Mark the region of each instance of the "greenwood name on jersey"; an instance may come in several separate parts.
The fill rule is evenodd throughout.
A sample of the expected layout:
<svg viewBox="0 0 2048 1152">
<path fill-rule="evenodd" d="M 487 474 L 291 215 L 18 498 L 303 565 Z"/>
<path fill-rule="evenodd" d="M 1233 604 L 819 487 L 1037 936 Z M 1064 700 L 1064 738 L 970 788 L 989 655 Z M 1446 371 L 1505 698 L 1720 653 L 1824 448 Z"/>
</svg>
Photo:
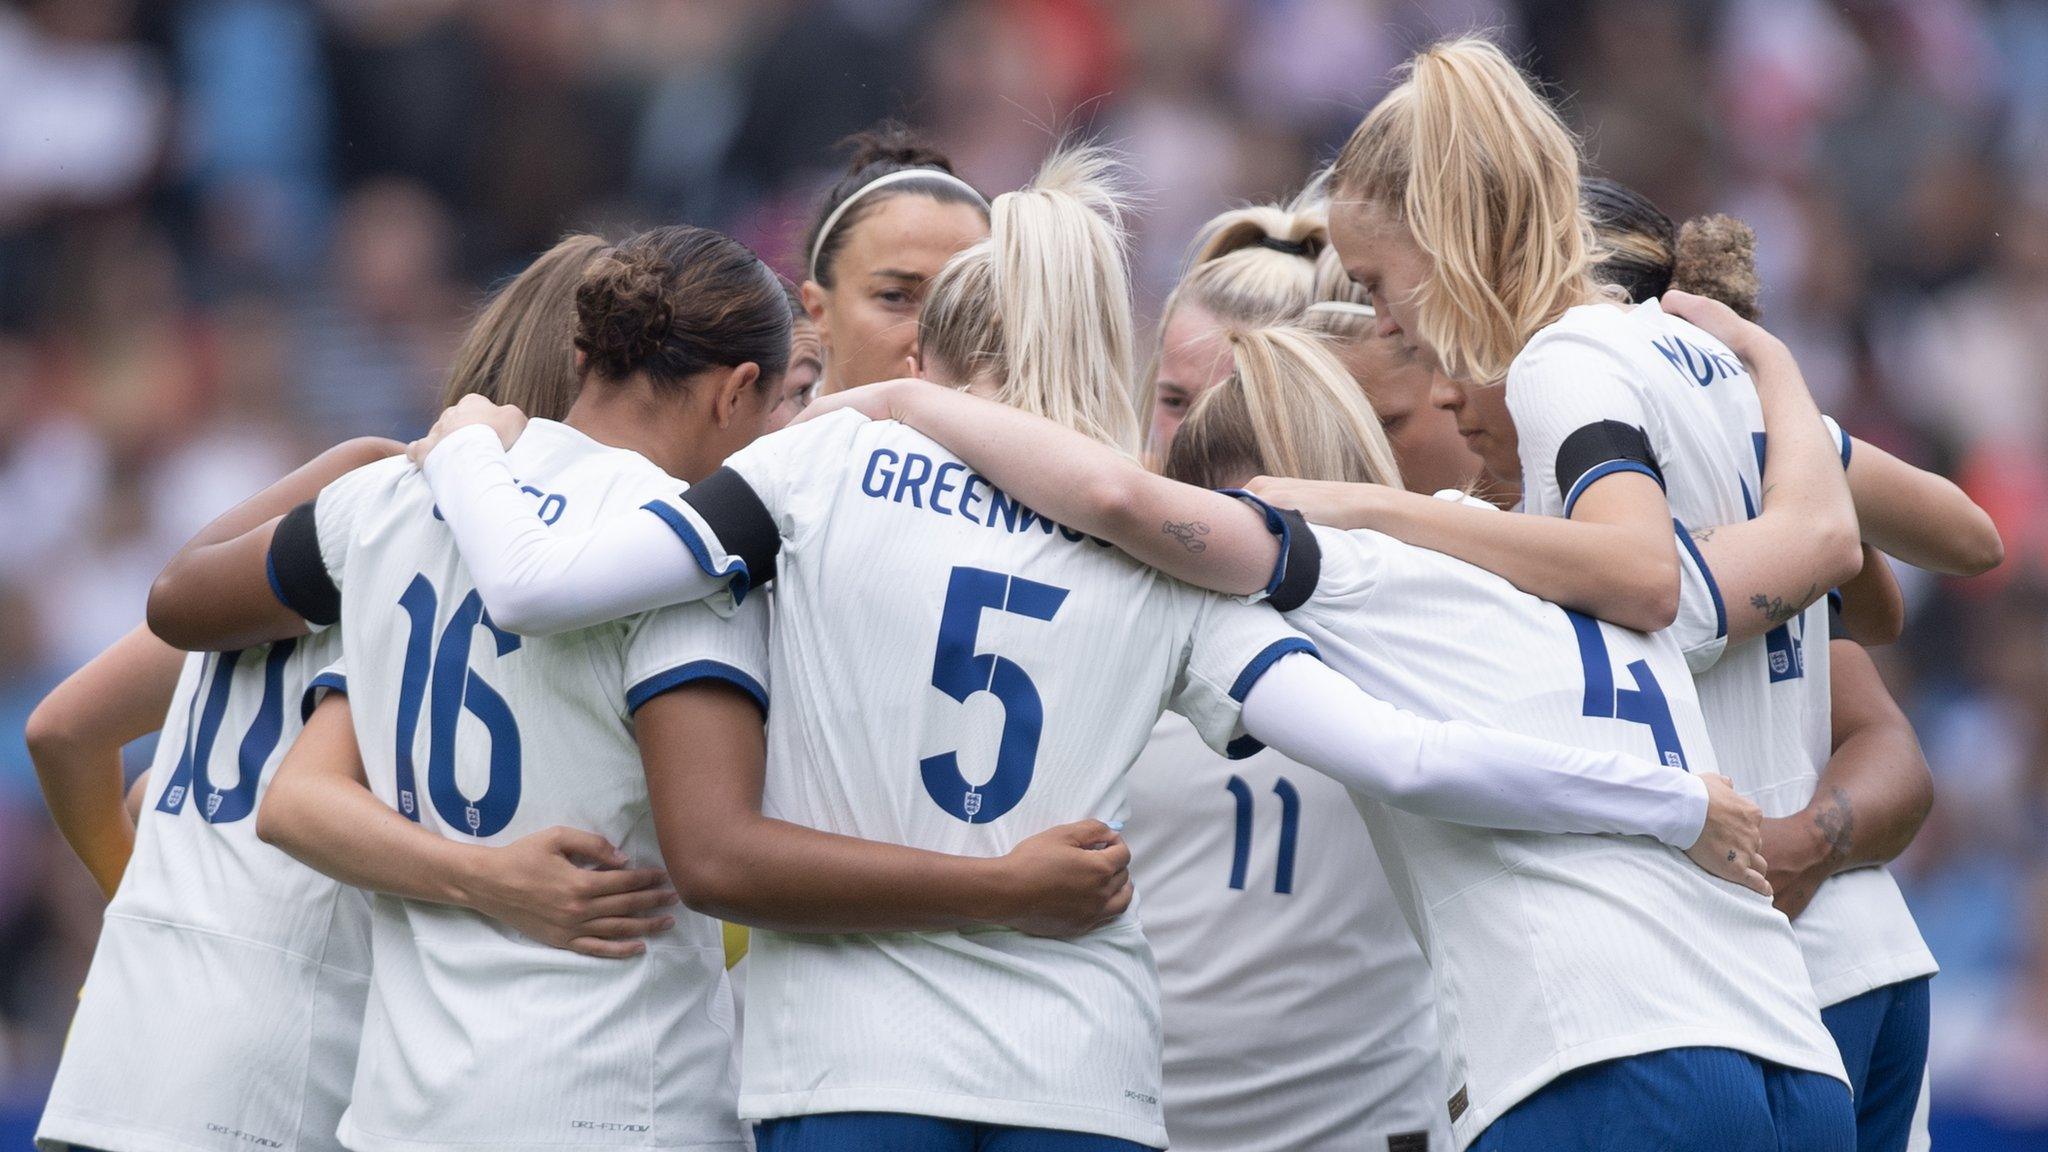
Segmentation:
<svg viewBox="0 0 2048 1152">
<path fill-rule="evenodd" d="M 829 831 L 956 854 L 995 856 L 1056 823 L 1125 814 L 1125 774 L 1165 707 L 1184 714 L 1215 750 L 1255 751 L 1238 726 L 1240 703 L 1267 666 L 1310 645 L 1273 613 L 1184 586 L 1098 541 L 1038 517 L 915 430 L 845 410 L 763 438 L 731 458 L 726 471 L 653 510 L 675 526 L 709 572 L 744 563 L 753 582 L 775 575 L 766 813 Z M 1157 977 L 1135 915 L 1077 940 L 1040 939 L 1005 930 L 829 936 L 755 932 L 751 948 L 741 1110 L 749 1118 L 846 1111 L 902 1111 L 1000 1124 L 1073 1129 L 1163 1146 Z"/>
</svg>

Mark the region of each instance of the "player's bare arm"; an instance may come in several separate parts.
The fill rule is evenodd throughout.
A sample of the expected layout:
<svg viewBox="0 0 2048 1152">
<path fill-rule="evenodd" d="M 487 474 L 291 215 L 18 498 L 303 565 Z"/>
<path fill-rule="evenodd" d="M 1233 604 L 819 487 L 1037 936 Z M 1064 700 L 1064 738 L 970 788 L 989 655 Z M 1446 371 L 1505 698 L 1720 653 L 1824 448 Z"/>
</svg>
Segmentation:
<svg viewBox="0 0 2048 1152">
<path fill-rule="evenodd" d="M 328 483 L 357 468 L 388 457 L 403 449 L 395 441 L 366 437 L 340 443 L 209 524 L 173 557 L 151 587 L 147 608 L 150 630 L 170 645 L 187 650 L 232 650 L 306 634 L 306 622 L 277 599 L 270 582 L 267 561 L 271 540 L 280 518 L 300 504 L 315 498 Z"/>
<path fill-rule="evenodd" d="M 677 902 L 662 869 L 631 867 L 605 838 L 576 829 L 553 826 L 500 847 L 453 842 L 405 818 L 369 791 L 346 695 L 328 693 L 280 765 L 258 811 L 258 835 L 309 866 L 347 884 L 400 897 L 466 907 L 488 915 L 545 944 L 593 956 L 619 958 L 644 952 L 643 937 L 665 930 L 674 920 L 662 910 Z"/>
<path fill-rule="evenodd" d="M 1912 726 L 1889 693 L 1868 653 L 1852 640 L 1831 641 L 1833 750 L 1807 807 L 1791 816 L 1764 821 L 1765 850 L 1778 908 L 1796 919 L 1827 879 L 1845 870 L 1890 862 L 1909 845 L 1930 812 L 1934 797 L 1932 778 Z"/>
<path fill-rule="evenodd" d="M 763 816 L 760 807 L 765 758 L 761 711 L 751 697 L 720 682 L 703 680 L 654 697 L 634 714 L 658 834 L 677 888 L 692 909 L 727 920 L 787 932 L 935 931 L 983 925 L 1005 926 L 1040 935 L 1075 936 L 1115 920 L 1130 904 L 1129 849 L 1107 825 L 1091 820 L 1061 825 L 1029 837 L 1003 856 L 988 858 L 958 856 L 838 835 Z"/>
</svg>

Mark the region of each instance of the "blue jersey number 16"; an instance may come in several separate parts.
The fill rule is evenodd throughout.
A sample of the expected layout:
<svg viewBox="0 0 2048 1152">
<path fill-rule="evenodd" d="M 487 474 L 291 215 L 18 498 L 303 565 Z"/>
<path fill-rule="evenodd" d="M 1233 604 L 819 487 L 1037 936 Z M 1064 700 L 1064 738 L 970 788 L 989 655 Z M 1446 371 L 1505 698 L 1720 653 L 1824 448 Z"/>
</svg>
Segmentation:
<svg viewBox="0 0 2048 1152">
<path fill-rule="evenodd" d="M 1068 595 L 1068 590 L 998 572 L 963 566 L 952 569 L 940 625 L 931 684 L 962 704 L 978 692 L 991 692 L 1004 706 L 1004 720 L 995 769 L 989 780 L 978 786 L 968 783 L 958 766 L 956 751 L 925 757 L 920 763 L 924 787 L 934 802 L 951 815 L 968 823 L 994 821 L 1015 807 L 1031 784 L 1043 722 L 1042 700 L 1028 673 L 1005 657 L 975 651 L 983 612 L 986 608 L 1045 621 L 1051 621 Z"/>
<path fill-rule="evenodd" d="M 520 649 L 520 637 L 497 628 L 483 611 L 479 594 L 473 590 L 459 603 L 436 643 L 432 630 L 439 596 L 424 575 L 417 575 L 398 601 L 411 621 L 403 667 L 397 717 L 395 776 L 401 813 L 417 822 L 419 817 L 413 750 L 423 701 L 429 715 L 428 794 L 440 819 L 448 826 L 478 837 L 488 837 L 508 826 L 517 808 L 521 791 L 521 745 L 518 725 L 502 695 L 468 666 L 474 631 L 480 626 L 488 632 L 500 657 Z M 472 801 L 461 792 L 456 781 L 455 736 L 462 711 L 467 711 L 483 725 L 490 741 L 488 782 L 483 796 Z"/>
</svg>

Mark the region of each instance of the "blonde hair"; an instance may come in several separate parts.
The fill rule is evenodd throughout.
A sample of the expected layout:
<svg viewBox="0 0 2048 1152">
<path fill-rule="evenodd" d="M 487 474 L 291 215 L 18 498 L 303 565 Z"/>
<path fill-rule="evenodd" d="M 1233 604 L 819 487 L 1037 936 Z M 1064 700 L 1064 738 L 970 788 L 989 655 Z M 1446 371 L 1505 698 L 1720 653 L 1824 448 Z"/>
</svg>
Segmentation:
<svg viewBox="0 0 2048 1152">
<path fill-rule="evenodd" d="M 558 420 L 564 418 L 579 392 L 573 341 L 576 322 L 575 295 L 587 267 L 609 244 L 603 237 L 589 234 L 572 234 L 562 239 L 488 297 L 458 347 L 440 399 L 441 407 L 450 407 L 467 394 L 479 394 L 496 403 L 514 405 L 531 417 Z"/>
<path fill-rule="evenodd" d="M 1580 204 L 1578 144 L 1552 107 L 1494 43 L 1470 36 L 1434 45 L 1408 62 L 1406 78 L 1356 128 L 1333 165 L 1335 195 L 1380 206 L 1406 225 L 1432 265 L 1416 296 L 1417 338 L 1434 352 L 1447 374 L 1477 383 L 1497 382 L 1528 339 L 1571 307 L 1602 296 L 1588 272 L 1597 255 L 1591 229 Z"/>
<path fill-rule="evenodd" d="M 991 204 L 991 237 L 955 254 L 930 283 L 920 320 L 920 352 L 929 360 L 962 375 L 961 383 L 985 379 L 997 384 L 997 400 L 1049 419 L 1134 455 L 1138 425 L 1131 401 L 1133 338 L 1123 213 L 1123 162 L 1098 147 L 1063 147 L 1045 162 L 1029 187 L 997 197 Z"/>
<path fill-rule="evenodd" d="M 1227 327 L 1248 328 L 1294 321 L 1315 298 L 1318 259 L 1330 249 L 1326 214 L 1322 202 L 1305 193 L 1290 205 L 1253 205 L 1224 212 L 1208 221 L 1196 236 L 1187 267 L 1162 307 L 1152 356 L 1141 377 L 1138 410 L 1147 421 L 1155 402 L 1166 328 L 1173 314 L 1186 303 L 1203 309 Z M 1148 453 L 1157 453 L 1162 446 L 1147 444 Z"/>
<path fill-rule="evenodd" d="M 1230 332 L 1235 372 L 1199 399 L 1174 438 L 1163 469 L 1167 477 L 1204 487 L 1234 486 L 1254 474 L 1307 479 L 1401 485 L 1398 466 L 1380 424 L 1359 386 L 1320 336 L 1297 324 Z"/>
</svg>

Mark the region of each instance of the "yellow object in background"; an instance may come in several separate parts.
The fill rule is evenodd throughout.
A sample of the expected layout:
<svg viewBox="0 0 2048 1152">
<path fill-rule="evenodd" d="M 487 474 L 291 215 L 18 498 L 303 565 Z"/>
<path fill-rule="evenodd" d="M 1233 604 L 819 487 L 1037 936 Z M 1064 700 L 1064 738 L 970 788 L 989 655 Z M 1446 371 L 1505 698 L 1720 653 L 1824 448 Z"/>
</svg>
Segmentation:
<svg viewBox="0 0 2048 1152">
<path fill-rule="evenodd" d="M 749 931 L 746 926 L 730 923 L 722 923 L 726 967 L 730 969 L 746 955 L 749 944 Z"/>
</svg>

